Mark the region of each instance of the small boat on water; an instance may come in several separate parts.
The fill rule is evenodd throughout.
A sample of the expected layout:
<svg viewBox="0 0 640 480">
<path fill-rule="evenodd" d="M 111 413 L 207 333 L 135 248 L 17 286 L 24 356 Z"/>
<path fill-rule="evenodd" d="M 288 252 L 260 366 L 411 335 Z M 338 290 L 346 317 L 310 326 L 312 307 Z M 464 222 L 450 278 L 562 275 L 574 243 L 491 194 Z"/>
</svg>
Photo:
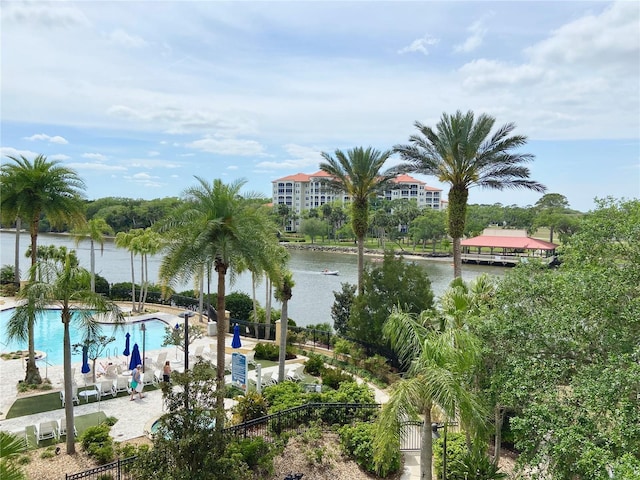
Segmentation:
<svg viewBox="0 0 640 480">
<path fill-rule="evenodd" d="M 325 269 L 319 273 L 326 275 L 333 275 L 337 276 L 339 272 L 340 271 L 334 271 L 326 269 Z"/>
</svg>

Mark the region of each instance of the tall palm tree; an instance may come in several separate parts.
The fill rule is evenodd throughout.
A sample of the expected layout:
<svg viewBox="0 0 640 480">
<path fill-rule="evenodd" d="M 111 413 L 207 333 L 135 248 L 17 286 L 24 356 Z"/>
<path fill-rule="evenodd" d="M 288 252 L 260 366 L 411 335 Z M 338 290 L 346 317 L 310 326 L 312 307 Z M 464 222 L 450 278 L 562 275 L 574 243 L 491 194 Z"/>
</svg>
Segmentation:
<svg viewBox="0 0 640 480">
<path fill-rule="evenodd" d="M 72 325 L 83 333 L 85 341 L 99 336 L 101 329 L 95 314 L 105 314 L 110 321 L 117 323 L 123 322 L 123 316 L 117 305 L 105 297 L 90 290 L 91 274 L 85 269 L 80 267 L 74 249 L 66 252 L 62 261 L 56 260 L 45 261 L 31 269 L 39 268 L 43 273 L 42 280 L 30 282 L 19 294 L 19 299 L 27 300 L 16 308 L 7 325 L 7 334 L 9 338 L 26 339 L 32 318 L 53 306 L 59 307 L 61 319 L 64 326 L 63 349 L 64 379 L 65 409 L 67 432 L 74 432 L 74 420 L 72 396 L 73 379 L 71 373 L 71 350 L 70 329 Z M 75 453 L 75 435 L 67 435 L 67 454 Z M 31 278 L 35 278 L 35 272 L 31 272 Z"/>
<path fill-rule="evenodd" d="M 418 122 L 414 123 L 420 134 L 411 135 L 407 145 L 396 145 L 394 149 L 406 163 L 395 167 L 395 171 L 414 172 L 435 176 L 439 181 L 450 185 L 448 197 L 448 220 L 449 234 L 453 240 L 454 268 L 454 277 L 462 276 L 461 239 L 464 232 L 469 189 L 475 186 L 500 190 L 521 188 L 541 192 L 546 190 L 545 186 L 529 179 L 530 171 L 523 164 L 533 160 L 533 155 L 514 151 L 526 143 L 527 137 L 519 135 L 511 135 L 516 125 L 512 123 L 506 124 L 490 135 L 496 119 L 483 113 L 476 119 L 472 110 L 465 113 L 458 111 L 453 115 L 443 114 L 435 129 Z"/>
<path fill-rule="evenodd" d="M 25 156 L 15 157 L 7 157 L 14 163 L 5 163 L 0 168 L 0 194 L 2 209 L 6 208 L 16 216 L 28 222 L 31 240 L 31 266 L 36 265 L 37 241 L 41 215 L 45 214 L 51 225 L 73 224 L 84 222 L 84 210 L 82 199 L 85 184 L 74 170 L 60 165 L 58 161 L 48 161 L 44 155 L 37 155 L 31 163 Z M 29 327 L 28 355 L 25 383 L 41 383 L 41 377 L 35 361 L 33 318 Z"/>
<path fill-rule="evenodd" d="M 267 216 L 247 199 L 256 198 L 255 194 L 241 195 L 240 190 L 246 182 L 242 179 L 225 185 L 219 178 L 210 183 L 201 178 L 195 177 L 199 185 L 187 189 L 183 195 L 185 201 L 160 227 L 166 234 L 165 255 L 160 266 L 160 276 L 163 282 L 170 284 L 176 281 L 186 282 L 204 266 L 213 264 L 217 277 L 217 371 L 216 376 L 217 392 L 216 428 L 221 430 L 224 425 L 224 381 L 225 337 L 228 327 L 225 316 L 226 277 L 228 273 L 233 275 L 237 265 L 253 266 L 260 265 L 267 266 L 274 260 L 270 255 L 278 241 L 273 226 Z"/>
<path fill-rule="evenodd" d="M 128 232 L 117 232 L 115 239 L 115 245 L 119 248 L 126 248 L 130 253 L 131 274 L 132 298 L 132 312 L 137 312 L 135 289 L 135 279 L 134 258 L 136 251 L 134 240 L 137 236 L 142 235 L 143 231 L 142 229 L 133 229 Z"/>
<path fill-rule="evenodd" d="M 322 157 L 326 160 L 320 164 L 320 169 L 333 177 L 331 184 L 338 190 L 343 192 L 350 197 L 352 227 L 357 239 L 358 251 L 358 289 L 359 295 L 363 295 L 364 249 L 364 241 L 369 225 L 369 201 L 382 191 L 389 180 L 396 175 L 392 173 L 381 173 L 381 169 L 392 152 L 390 151 L 381 152 L 370 147 L 366 149 L 359 146 L 345 152 L 335 150 L 335 158 L 322 151 Z"/>
<path fill-rule="evenodd" d="M 148 256 L 156 254 L 162 249 L 162 240 L 160 234 L 148 228 L 141 231 L 141 234 L 137 235 L 131 240 L 130 247 L 133 252 L 139 254 L 141 259 L 141 285 L 137 311 L 143 312 L 144 310 L 149 283 L 148 278 Z"/>
<path fill-rule="evenodd" d="M 399 447 L 402 421 L 422 417 L 423 422 L 420 464 L 421 478 L 431 480 L 433 448 L 431 427 L 434 409 L 444 414 L 445 418 L 461 417 L 469 428 L 484 424 L 484 413 L 481 406 L 467 386 L 467 379 L 479 361 L 480 348 L 475 337 L 464 330 L 451 329 L 441 332 L 433 322 L 431 312 L 423 312 L 417 316 L 396 310 L 384 325 L 384 333 L 402 362 L 409 367 L 406 376 L 392 387 L 389 401 L 383 407 L 377 424 L 374 445 L 374 462 L 381 473 L 389 462 L 388 454 Z"/>
<path fill-rule="evenodd" d="M 276 299 L 282 302 L 280 333 L 278 381 L 283 381 L 285 377 L 285 370 L 286 350 L 288 323 L 288 302 L 292 297 L 292 289 L 295 285 L 291 271 L 285 271 L 282 275 L 280 280 L 277 285 L 275 292 Z"/>
<path fill-rule="evenodd" d="M 95 293 L 95 243 L 100 244 L 100 253 L 103 255 L 105 239 L 105 235 L 113 235 L 114 233 L 113 228 L 102 218 L 95 218 L 90 220 L 85 224 L 73 231 L 74 239 L 77 247 L 82 240 L 89 240 L 90 244 L 90 261 L 91 283 L 91 291 Z"/>
</svg>

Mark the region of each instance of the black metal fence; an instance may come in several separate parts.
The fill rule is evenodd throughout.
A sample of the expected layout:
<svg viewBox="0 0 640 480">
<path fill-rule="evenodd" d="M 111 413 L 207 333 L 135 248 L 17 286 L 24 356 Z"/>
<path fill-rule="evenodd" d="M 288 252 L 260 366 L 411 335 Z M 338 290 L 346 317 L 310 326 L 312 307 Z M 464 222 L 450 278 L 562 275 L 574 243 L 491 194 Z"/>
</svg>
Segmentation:
<svg viewBox="0 0 640 480">
<path fill-rule="evenodd" d="M 135 476 L 130 471 L 132 464 L 136 459 L 135 455 L 124 459 L 120 459 L 116 461 L 93 468 L 82 472 L 71 474 L 66 474 L 66 480 L 88 479 L 91 480 L 100 480 L 108 478 L 114 480 L 134 480 Z"/>
</svg>

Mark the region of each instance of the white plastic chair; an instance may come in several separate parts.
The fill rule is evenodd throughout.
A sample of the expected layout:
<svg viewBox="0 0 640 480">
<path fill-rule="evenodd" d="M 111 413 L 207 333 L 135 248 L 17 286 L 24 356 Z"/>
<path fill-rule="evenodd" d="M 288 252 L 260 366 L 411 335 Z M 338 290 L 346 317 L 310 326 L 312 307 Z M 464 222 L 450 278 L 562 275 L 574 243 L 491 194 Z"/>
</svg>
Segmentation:
<svg viewBox="0 0 640 480">
<path fill-rule="evenodd" d="M 155 367 L 155 369 L 159 369 L 161 370 L 163 368 L 166 361 L 167 355 L 167 351 L 163 351 L 158 354 L 158 355 L 156 359 L 153 363 L 153 367 Z"/>
<path fill-rule="evenodd" d="M 249 365 L 256 365 L 255 358 L 255 351 L 253 350 L 245 354 L 247 363 Z"/>
<path fill-rule="evenodd" d="M 36 435 L 36 440 L 38 444 L 42 440 L 49 439 L 53 439 L 57 438 L 57 427 L 58 425 L 56 421 L 46 421 L 35 425 Z"/>
<path fill-rule="evenodd" d="M 122 376 L 117 376 L 119 377 L 113 380 L 113 384 L 114 396 L 121 392 L 130 392 L 129 385 L 129 381 L 130 377 Z"/>
<path fill-rule="evenodd" d="M 78 406 L 80 403 L 78 395 L 78 388 L 76 384 L 72 385 L 72 402 L 76 403 Z M 62 405 L 63 407 L 66 403 L 65 398 L 65 393 L 64 389 L 60 391 L 60 397 Z"/>
<path fill-rule="evenodd" d="M 303 372 L 304 370 L 304 364 L 297 364 L 291 367 L 287 370 L 285 375 L 286 379 L 296 382 L 304 380 Z"/>
<path fill-rule="evenodd" d="M 110 381 L 103 381 L 96 384 L 96 388 L 99 393 L 99 397 L 101 398 L 107 395 L 111 395 L 112 397 L 116 396 L 113 380 Z"/>
<path fill-rule="evenodd" d="M 67 433 L 66 426 L 66 417 L 62 417 L 57 420 L 58 428 L 58 438 L 64 435 L 65 437 Z M 77 436 L 77 429 L 74 422 L 74 436 L 78 437 Z"/>
<path fill-rule="evenodd" d="M 189 355 L 189 360 L 194 363 L 195 363 L 201 359 L 204 355 L 204 345 L 200 345 L 195 348 L 194 354 Z"/>
</svg>

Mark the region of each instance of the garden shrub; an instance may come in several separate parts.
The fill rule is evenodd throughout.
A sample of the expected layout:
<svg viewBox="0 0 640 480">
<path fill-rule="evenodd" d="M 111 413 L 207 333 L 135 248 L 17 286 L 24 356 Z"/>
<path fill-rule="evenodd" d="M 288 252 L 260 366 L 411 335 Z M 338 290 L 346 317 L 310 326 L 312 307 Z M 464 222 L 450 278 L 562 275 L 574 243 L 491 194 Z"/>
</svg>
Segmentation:
<svg viewBox="0 0 640 480">
<path fill-rule="evenodd" d="M 324 369 L 324 357 L 321 355 L 311 353 L 308 358 L 305 364 L 304 372 L 310 375 L 315 376 L 320 376 L 322 369 Z"/>
<path fill-rule="evenodd" d="M 263 396 L 266 400 L 269 406 L 269 414 L 284 410 L 305 404 L 309 401 L 307 397 L 303 392 L 302 387 L 300 384 L 293 382 L 281 382 L 281 383 L 265 387 L 263 391 Z"/>
<path fill-rule="evenodd" d="M 342 382 L 351 382 L 355 379 L 350 375 L 340 370 L 331 368 L 324 368 L 321 373 L 321 379 L 323 385 L 337 390 Z"/>
<path fill-rule="evenodd" d="M 110 426 L 104 423 L 100 425 L 88 428 L 80 437 L 81 444 L 84 450 L 100 464 L 108 463 L 114 459 L 115 451 L 114 453 L 113 439 L 109 436 Z"/>
<path fill-rule="evenodd" d="M 255 352 L 255 358 L 256 360 L 260 359 L 273 361 L 277 361 L 279 357 L 279 346 L 269 343 L 257 343 L 254 348 Z"/>
<path fill-rule="evenodd" d="M 330 390 L 326 391 L 321 394 L 321 401 L 325 403 L 337 402 L 342 403 L 376 403 L 374 393 L 370 387 L 365 383 L 359 384 L 351 378 L 349 381 L 345 381 L 340 384 L 337 390 Z"/>
<path fill-rule="evenodd" d="M 261 437 L 257 437 L 249 439 L 243 439 L 231 442 L 227 447 L 227 454 L 231 457 L 235 457 L 240 456 L 243 462 L 253 471 L 257 478 L 264 478 L 271 477 L 274 471 L 273 460 L 275 453 L 275 449 Z"/>
<path fill-rule="evenodd" d="M 358 423 L 354 425 L 346 425 L 338 429 L 341 445 L 346 454 L 353 458 L 362 469 L 370 473 L 375 474 L 376 472 L 373 460 L 374 425 L 369 423 Z M 389 463 L 385 467 L 385 471 L 379 473 L 384 477 L 399 470 L 401 462 L 401 455 L 398 449 L 394 454 Z"/>
<path fill-rule="evenodd" d="M 453 472 L 451 466 L 462 458 L 467 452 L 466 440 L 463 433 L 447 432 L 447 478 L 453 480 L 465 479 L 464 474 L 462 477 L 458 476 L 459 472 Z M 444 436 L 441 432 L 441 437 L 437 439 L 433 442 L 433 450 L 434 458 L 433 465 L 438 478 L 442 477 L 443 464 Z"/>
<path fill-rule="evenodd" d="M 248 391 L 245 396 L 238 397 L 238 403 L 232 408 L 234 423 L 240 423 L 265 416 L 268 414 L 268 404 L 265 398 L 260 394 L 254 391 Z"/>
</svg>

